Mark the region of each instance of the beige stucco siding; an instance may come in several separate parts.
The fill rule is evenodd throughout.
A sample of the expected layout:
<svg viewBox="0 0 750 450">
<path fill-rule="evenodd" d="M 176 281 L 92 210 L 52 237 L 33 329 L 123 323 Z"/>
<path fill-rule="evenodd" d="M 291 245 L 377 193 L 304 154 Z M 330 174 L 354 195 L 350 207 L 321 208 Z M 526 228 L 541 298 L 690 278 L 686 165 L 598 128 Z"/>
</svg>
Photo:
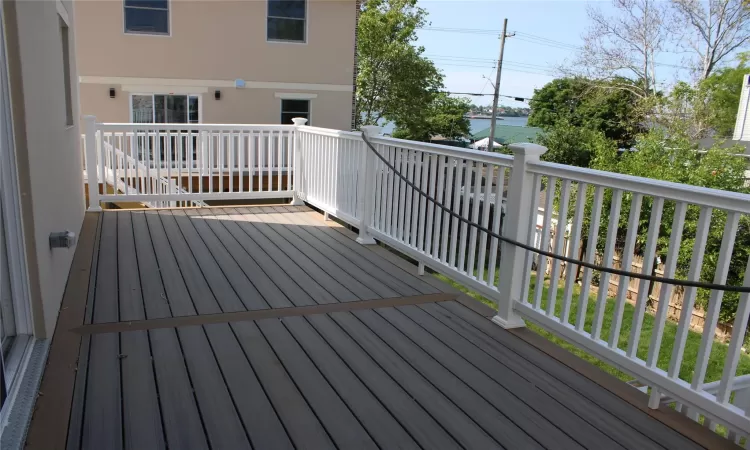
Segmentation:
<svg viewBox="0 0 750 450">
<path fill-rule="evenodd" d="M 351 92 L 244 88 L 240 89 L 208 87 L 208 92 L 200 94 L 201 123 L 211 123 L 276 124 L 280 123 L 281 107 L 281 100 L 276 93 L 315 95 L 310 101 L 311 124 L 319 127 L 349 130 L 351 123 Z M 129 111 L 130 93 L 119 90 L 119 85 L 114 99 L 109 98 L 109 85 L 83 83 L 80 87 L 81 95 L 81 113 L 95 115 L 100 122 L 130 122 Z M 218 88 L 221 92 L 221 100 L 215 100 L 214 92 Z M 163 92 L 169 92 L 167 87 Z"/>
<path fill-rule="evenodd" d="M 76 87 L 73 4 L 65 0 L 60 6 L 54 1 L 5 1 L 5 6 L 11 87 L 11 94 L 24 228 L 32 296 L 32 311 L 34 330 L 36 337 L 50 337 L 55 326 L 61 300 L 75 249 L 50 249 L 48 244 L 50 232 L 66 230 L 80 232 L 84 211 L 82 167 L 79 144 L 77 91 Z M 71 72 L 74 127 L 66 124 L 66 115 L 62 44 L 59 7 L 69 20 Z"/>
<path fill-rule="evenodd" d="M 127 34 L 123 32 L 123 4 L 120 0 L 80 1 L 76 8 L 78 31 L 79 74 L 86 76 L 113 76 L 235 80 L 239 78 L 254 81 L 337 84 L 352 85 L 354 33 L 356 9 L 354 0 L 308 0 L 307 44 L 266 42 L 266 1 L 170 0 L 171 36 L 155 36 Z"/>
</svg>

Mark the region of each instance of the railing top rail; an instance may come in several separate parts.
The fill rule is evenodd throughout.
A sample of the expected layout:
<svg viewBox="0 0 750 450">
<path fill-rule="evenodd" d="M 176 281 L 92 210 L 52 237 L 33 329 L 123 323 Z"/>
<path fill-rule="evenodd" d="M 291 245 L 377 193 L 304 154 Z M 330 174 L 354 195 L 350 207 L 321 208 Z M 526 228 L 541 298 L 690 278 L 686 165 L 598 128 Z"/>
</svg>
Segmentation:
<svg viewBox="0 0 750 450">
<path fill-rule="evenodd" d="M 528 162 L 528 171 L 536 174 L 552 176 L 575 181 L 632 192 L 698 205 L 742 213 L 750 214 L 750 195 L 746 194 L 659 180 L 579 167 L 547 162 Z"/>
<path fill-rule="evenodd" d="M 290 131 L 295 129 L 296 125 L 280 125 L 258 124 L 202 124 L 170 123 L 97 123 L 97 129 L 104 131 L 132 131 L 137 128 L 139 131 L 146 130 L 164 130 L 162 129 L 175 130 L 185 129 L 192 130 L 239 130 Z"/>
<path fill-rule="evenodd" d="M 426 152 L 439 154 L 464 159 L 468 159 L 479 162 L 498 165 L 512 168 L 513 162 L 512 156 L 491 152 L 468 149 L 450 146 L 431 143 L 425 143 L 406 140 L 389 137 L 377 136 L 369 137 L 370 142 L 410 149 L 414 149 Z"/>
<path fill-rule="evenodd" d="M 355 139 L 361 139 L 361 133 L 359 132 L 345 131 L 333 129 L 324 128 L 309 126 L 303 126 L 298 129 L 298 131 L 303 132 L 334 137 L 348 138 Z"/>
</svg>

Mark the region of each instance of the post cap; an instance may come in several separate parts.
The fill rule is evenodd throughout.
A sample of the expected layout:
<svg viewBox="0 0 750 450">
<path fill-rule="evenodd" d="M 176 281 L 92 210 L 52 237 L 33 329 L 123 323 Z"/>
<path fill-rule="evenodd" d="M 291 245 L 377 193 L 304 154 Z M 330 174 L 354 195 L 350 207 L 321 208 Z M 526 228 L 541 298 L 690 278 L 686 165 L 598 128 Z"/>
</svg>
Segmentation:
<svg viewBox="0 0 750 450">
<path fill-rule="evenodd" d="M 299 117 L 294 117 L 296 118 L 292 118 L 292 123 L 293 121 L 294 125 L 301 126 L 305 125 L 308 121 L 308 119 Z"/>
<path fill-rule="evenodd" d="M 517 143 L 515 144 L 510 144 L 509 148 L 513 153 L 514 155 L 525 156 L 534 156 L 538 157 L 542 155 L 547 152 L 548 148 L 537 144 L 529 143 Z"/>
<path fill-rule="evenodd" d="M 361 128 L 362 132 L 366 134 L 368 136 L 376 136 L 381 134 L 383 129 L 384 128 L 379 126 L 373 125 L 368 125 L 364 126 L 361 126 Z"/>
</svg>

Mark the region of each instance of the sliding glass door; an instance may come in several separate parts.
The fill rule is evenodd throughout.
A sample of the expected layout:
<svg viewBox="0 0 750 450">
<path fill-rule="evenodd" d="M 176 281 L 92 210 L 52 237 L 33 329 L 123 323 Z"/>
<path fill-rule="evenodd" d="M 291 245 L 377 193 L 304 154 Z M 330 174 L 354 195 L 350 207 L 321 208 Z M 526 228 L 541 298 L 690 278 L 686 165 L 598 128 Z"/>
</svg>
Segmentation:
<svg viewBox="0 0 750 450">
<path fill-rule="evenodd" d="M 198 124 L 200 119 L 200 97 L 196 95 L 148 94 L 132 94 L 131 99 L 131 119 L 133 123 L 145 123 Z M 157 136 L 144 132 L 138 139 L 139 159 L 148 160 L 152 166 L 158 165 L 163 167 L 167 164 L 175 165 L 180 163 L 185 164 L 196 160 L 197 133 L 187 127 L 170 130 L 175 133 L 180 132 L 180 139 L 175 134 L 168 139 L 163 136 Z"/>
</svg>

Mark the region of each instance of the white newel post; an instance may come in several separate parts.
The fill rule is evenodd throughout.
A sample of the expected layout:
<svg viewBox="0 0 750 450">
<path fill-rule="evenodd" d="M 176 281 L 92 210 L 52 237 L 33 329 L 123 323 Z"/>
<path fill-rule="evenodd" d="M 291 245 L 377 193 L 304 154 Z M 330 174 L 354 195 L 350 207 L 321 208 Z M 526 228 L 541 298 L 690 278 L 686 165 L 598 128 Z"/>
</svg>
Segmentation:
<svg viewBox="0 0 750 450">
<path fill-rule="evenodd" d="M 89 115 L 83 117 L 84 121 L 86 164 L 86 170 L 89 200 L 89 211 L 101 211 L 99 188 L 99 178 L 97 174 L 98 164 L 97 164 L 96 129 L 96 117 Z M 104 181 L 104 174 L 102 174 L 102 181 Z"/>
<path fill-rule="evenodd" d="M 362 245 L 377 244 L 367 231 L 371 225 L 374 212 L 374 195 L 376 156 L 367 146 L 363 141 L 363 149 L 364 153 L 359 171 L 357 200 L 360 219 L 359 235 L 356 241 Z M 376 126 L 362 126 L 360 130 L 369 138 L 377 136 L 382 133 L 382 127 Z"/>
<path fill-rule="evenodd" d="M 302 118 L 293 118 L 292 120 L 295 126 L 293 143 L 294 147 L 293 168 L 293 187 L 294 195 L 290 204 L 293 206 L 299 206 L 304 205 L 304 201 L 299 197 L 299 193 L 302 188 L 302 175 L 301 140 L 298 133 L 299 128 L 303 126 L 307 123 L 308 119 Z"/>
<path fill-rule="evenodd" d="M 540 156 L 546 152 L 547 148 L 539 145 L 527 144 L 509 145 L 514 155 L 514 161 L 509 188 L 503 227 L 503 235 L 519 242 L 526 243 L 532 223 L 536 218 L 536 213 L 530 210 L 534 193 L 534 183 L 533 176 L 527 172 L 527 163 L 539 161 Z M 514 302 L 520 301 L 524 276 L 526 250 L 506 243 L 501 243 L 501 252 L 498 287 L 499 292 L 498 303 L 498 313 L 492 320 L 504 328 L 515 328 L 526 326 L 523 320 L 514 310 Z"/>
</svg>

